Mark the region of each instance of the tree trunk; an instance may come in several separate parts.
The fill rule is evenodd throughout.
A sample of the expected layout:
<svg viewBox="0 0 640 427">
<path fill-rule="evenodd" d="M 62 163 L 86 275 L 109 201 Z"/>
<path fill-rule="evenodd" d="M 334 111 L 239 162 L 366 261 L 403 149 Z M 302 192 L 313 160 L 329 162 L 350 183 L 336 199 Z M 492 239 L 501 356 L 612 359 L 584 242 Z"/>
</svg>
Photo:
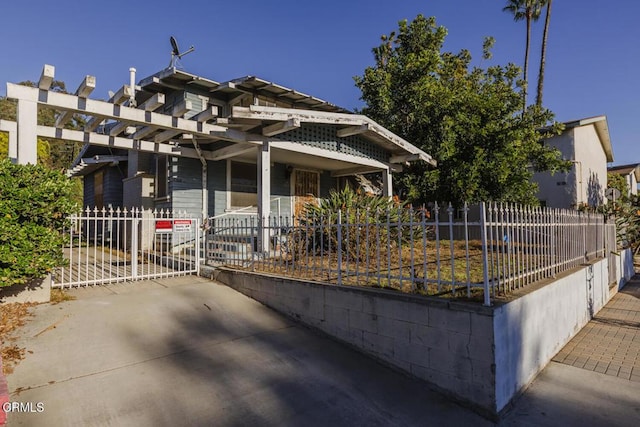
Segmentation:
<svg viewBox="0 0 640 427">
<path fill-rule="evenodd" d="M 551 10 L 551 6 L 552 0 L 548 0 L 546 7 L 547 8 L 546 13 L 542 44 L 539 73 L 538 80 L 537 90 L 536 105 L 540 107 L 542 106 L 543 90 L 544 78 L 544 74 L 546 62 L 546 52 L 548 33 L 550 18 Z"/>
<path fill-rule="evenodd" d="M 524 90 L 523 113 L 526 109 L 527 104 L 528 84 L 528 66 L 530 46 L 532 13 L 531 10 L 527 10 L 526 15 L 526 46 L 525 50 L 524 71 L 524 83 L 525 81 Z"/>
</svg>

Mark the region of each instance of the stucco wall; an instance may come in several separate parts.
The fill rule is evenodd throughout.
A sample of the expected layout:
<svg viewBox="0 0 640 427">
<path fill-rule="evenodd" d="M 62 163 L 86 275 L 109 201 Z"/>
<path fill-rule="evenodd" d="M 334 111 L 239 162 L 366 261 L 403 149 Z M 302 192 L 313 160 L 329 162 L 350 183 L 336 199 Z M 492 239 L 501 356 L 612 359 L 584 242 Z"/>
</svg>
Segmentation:
<svg viewBox="0 0 640 427">
<path fill-rule="evenodd" d="M 549 207 L 560 208 L 574 208 L 576 204 L 576 165 L 572 165 L 572 168 L 567 172 L 558 172 L 552 175 L 550 172 L 543 172 L 535 173 L 532 180 L 538 184 L 539 188 L 537 197 Z M 556 148 L 561 152 L 562 159 L 574 160 L 574 129 L 568 129 L 560 135 L 555 136 L 546 140 L 545 145 Z"/>
<path fill-rule="evenodd" d="M 602 301 L 608 297 L 606 261 L 602 260 L 534 291 L 505 305 L 496 308 L 494 322 L 496 367 L 496 408 L 499 412 L 512 398 L 536 376 L 559 350 L 587 323 L 592 315 L 602 306 Z"/>
<path fill-rule="evenodd" d="M 559 149 L 564 159 L 574 161 L 569 172 L 559 172 L 553 175 L 548 172 L 534 174 L 533 180 L 538 183 L 539 189 L 537 197 L 549 207 L 560 208 L 573 208 L 584 203 L 593 207 L 606 202 L 604 191 L 607 186 L 607 160 L 594 125 L 592 124 L 568 129 L 560 135 L 547 139 L 544 144 Z"/>
<path fill-rule="evenodd" d="M 562 277 L 504 305 L 494 308 L 495 363 L 497 367 L 495 380 L 496 410 L 500 411 L 541 371 L 561 348 L 586 325 L 589 321 L 633 275 L 633 257 L 630 250 L 624 250 L 615 260 L 618 264 L 619 287 L 609 287 L 608 278 L 608 259 L 600 260 Z"/>
<path fill-rule="evenodd" d="M 594 125 L 591 125 L 578 127 L 574 129 L 575 147 L 575 159 L 581 162 L 582 172 L 582 187 L 578 182 L 578 189 L 580 196 L 577 202 L 586 203 L 591 206 L 597 206 L 606 202 L 604 192 L 607 186 L 607 159 L 602 147 Z"/>
</svg>

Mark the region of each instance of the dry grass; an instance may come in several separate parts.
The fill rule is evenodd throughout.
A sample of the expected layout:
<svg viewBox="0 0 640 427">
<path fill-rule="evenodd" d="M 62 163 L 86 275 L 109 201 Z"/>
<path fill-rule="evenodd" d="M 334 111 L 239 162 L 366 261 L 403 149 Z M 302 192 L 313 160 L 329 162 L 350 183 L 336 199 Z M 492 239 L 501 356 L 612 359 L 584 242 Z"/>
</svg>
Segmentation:
<svg viewBox="0 0 640 427">
<path fill-rule="evenodd" d="M 482 249 L 480 241 L 470 241 L 468 249 L 464 241 L 453 241 L 453 249 L 450 241 L 440 241 L 439 247 L 432 241 L 428 241 L 425 249 L 420 242 L 415 242 L 413 249 L 405 244 L 400 251 L 394 241 L 391 246 L 378 249 L 376 244 L 373 248 L 351 248 L 348 254 L 344 253 L 341 265 L 342 284 L 346 285 L 390 289 L 422 295 L 454 296 L 452 291 L 455 286 L 455 297 L 478 299 L 482 298 L 483 267 L 482 260 Z M 258 260 L 251 264 L 243 267 L 235 266 L 230 267 L 336 284 L 338 280 L 338 260 L 336 254 L 294 256 L 287 254 L 281 254 L 266 260 Z M 468 293 L 466 283 L 470 284 Z"/>
<path fill-rule="evenodd" d="M 276 252 L 271 258 L 246 262 L 243 266 L 233 265 L 229 267 L 328 283 L 337 284 L 339 269 L 342 285 L 390 289 L 408 293 L 462 299 L 483 300 L 484 270 L 481 241 L 473 240 L 468 242 L 455 240 L 440 240 L 438 244 L 430 239 L 424 247 L 421 240 L 417 239 L 412 246 L 404 243 L 400 249 L 395 241 L 383 247 L 377 242 L 350 248 L 343 252 L 340 269 L 338 267 L 338 258 L 333 247 L 331 254 L 325 253 L 306 254 L 304 245 L 293 245 L 293 253 Z M 519 245 L 505 246 L 500 242 L 492 247 L 492 254 L 488 260 L 488 276 L 490 281 L 505 277 L 514 277 L 550 265 L 551 260 L 541 255 L 535 255 Z M 507 291 L 497 288 L 495 298 L 502 295 Z M 537 275 L 537 280 L 543 279 L 542 275 Z"/>
</svg>

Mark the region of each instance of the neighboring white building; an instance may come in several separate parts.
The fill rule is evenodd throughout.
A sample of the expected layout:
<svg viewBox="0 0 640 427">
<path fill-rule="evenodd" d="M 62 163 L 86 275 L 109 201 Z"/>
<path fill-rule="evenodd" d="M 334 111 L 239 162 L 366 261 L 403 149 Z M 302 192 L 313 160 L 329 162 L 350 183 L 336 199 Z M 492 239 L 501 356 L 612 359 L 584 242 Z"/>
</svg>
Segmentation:
<svg viewBox="0 0 640 427">
<path fill-rule="evenodd" d="M 560 150 L 564 159 L 573 162 L 569 172 L 558 172 L 554 174 L 547 172 L 535 173 L 533 180 L 539 184 L 538 198 L 544 206 L 559 208 L 577 208 L 583 206 L 589 206 L 593 207 L 606 203 L 604 193 L 607 186 L 607 163 L 613 162 L 613 154 L 606 116 L 598 116 L 564 123 L 565 129 L 561 134 L 547 139 L 544 143 Z"/>
<path fill-rule="evenodd" d="M 629 195 L 636 195 L 638 192 L 638 182 L 640 179 L 640 166 L 639 162 L 634 164 L 631 164 L 615 166 L 608 168 L 608 172 L 621 175 L 624 177 L 626 182 L 629 189 Z"/>
</svg>

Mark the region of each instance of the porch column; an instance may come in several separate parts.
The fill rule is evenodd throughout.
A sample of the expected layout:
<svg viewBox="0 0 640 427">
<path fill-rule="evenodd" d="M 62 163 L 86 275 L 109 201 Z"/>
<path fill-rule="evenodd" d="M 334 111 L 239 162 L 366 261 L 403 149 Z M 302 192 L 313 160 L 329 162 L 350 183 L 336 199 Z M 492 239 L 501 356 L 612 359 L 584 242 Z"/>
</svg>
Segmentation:
<svg viewBox="0 0 640 427">
<path fill-rule="evenodd" d="M 390 168 L 387 168 L 382 171 L 383 185 L 383 196 L 388 197 L 392 197 L 393 194 L 392 189 L 392 176 Z"/>
<path fill-rule="evenodd" d="M 17 160 L 18 147 L 17 140 L 17 123 L 0 119 L 0 131 L 8 133 L 8 157 L 14 164 Z"/>
<path fill-rule="evenodd" d="M 17 109 L 17 164 L 37 164 L 37 102 L 21 99 L 19 99 Z"/>
<path fill-rule="evenodd" d="M 262 252 L 269 252 L 269 231 L 268 224 L 270 213 L 270 199 L 271 195 L 270 184 L 270 149 L 269 142 L 265 141 L 259 149 L 258 154 L 258 171 L 257 175 L 258 193 L 258 215 L 259 219 L 258 242 L 258 250 Z"/>
</svg>

